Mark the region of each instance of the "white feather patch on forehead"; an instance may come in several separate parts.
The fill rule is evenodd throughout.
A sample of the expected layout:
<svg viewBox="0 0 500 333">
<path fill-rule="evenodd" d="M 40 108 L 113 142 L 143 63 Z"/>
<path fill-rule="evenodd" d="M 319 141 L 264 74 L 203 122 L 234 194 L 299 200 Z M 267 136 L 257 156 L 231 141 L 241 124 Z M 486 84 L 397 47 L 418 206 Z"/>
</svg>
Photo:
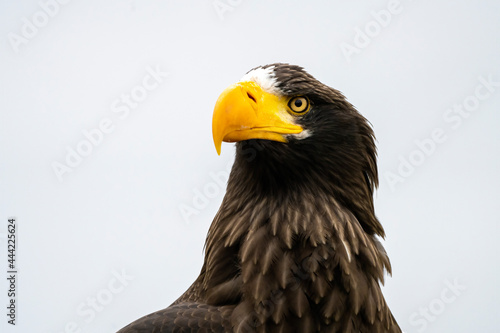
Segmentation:
<svg viewBox="0 0 500 333">
<path fill-rule="evenodd" d="M 249 81 L 257 83 L 262 89 L 268 93 L 274 94 L 279 96 L 283 96 L 283 92 L 277 87 L 277 80 L 274 73 L 274 66 L 266 68 L 259 67 L 252 70 L 243 76 L 239 81 L 242 82 Z"/>
</svg>

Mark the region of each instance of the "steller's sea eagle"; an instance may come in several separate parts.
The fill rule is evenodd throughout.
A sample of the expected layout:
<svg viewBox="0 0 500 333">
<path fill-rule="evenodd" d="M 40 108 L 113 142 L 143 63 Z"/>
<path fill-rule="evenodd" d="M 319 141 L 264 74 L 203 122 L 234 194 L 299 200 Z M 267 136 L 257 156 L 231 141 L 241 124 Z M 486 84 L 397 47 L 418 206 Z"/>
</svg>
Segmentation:
<svg viewBox="0 0 500 333">
<path fill-rule="evenodd" d="M 238 83 L 227 88 L 216 102 L 213 117 L 213 139 L 219 155 L 222 141 L 236 143 L 236 155 L 222 204 L 212 223 L 206 239 L 204 263 L 199 276 L 187 291 L 169 307 L 143 317 L 121 329 L 118 333 L 185 332 L 364 332 L 401 332 L 383 296 L 379 283 L 383 283 L 385 271 L 392 273 L 389 259 L 377 236 L 384 237 L 384 230 L 374 213 L 373 192 L 378 183 L 374 134 L 368 122 L 345 98 L 340 92 L 321 83 L 299 66 L 277 63 L 251 69 Z"/>
</svg>

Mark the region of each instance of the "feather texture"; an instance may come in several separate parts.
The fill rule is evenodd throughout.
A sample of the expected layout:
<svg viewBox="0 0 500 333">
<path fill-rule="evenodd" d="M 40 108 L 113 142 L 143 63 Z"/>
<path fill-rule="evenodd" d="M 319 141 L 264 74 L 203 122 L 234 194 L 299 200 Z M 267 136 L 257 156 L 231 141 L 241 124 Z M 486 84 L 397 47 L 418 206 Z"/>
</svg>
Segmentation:
<svg viewBox="0 0 500 333">
<path fill-rule="evenodd" d="M 276 88 L 287 96 L 303 95 L 308 97 L 313 105 L 310 112 L 297 122 L 314 135 L 302 140 L 290 139 L 288 143 L 260 140 L 250 140 L 237 143 L 236 158 L 230 176 L 225 197 L 207 235 L 204 264 L 198 278 L 188 290 L 169 307 L 144 317 L 122 329 L 119 333 L 148 332 L 331 332 L 401 332 L 385 301 L 380 288 L 385 272 L 391 273 L 391 266 L 387 255 L 377 237 L 384 237 L 384 231 L 374 213 L 372 192 L 378 183 L 374 137 L 369 124 L 339 92 L 319 82 L 299 67 L 286 64 L 275 64 L 261 67 L 271 71 L 276 79 Z"/>
</svg>

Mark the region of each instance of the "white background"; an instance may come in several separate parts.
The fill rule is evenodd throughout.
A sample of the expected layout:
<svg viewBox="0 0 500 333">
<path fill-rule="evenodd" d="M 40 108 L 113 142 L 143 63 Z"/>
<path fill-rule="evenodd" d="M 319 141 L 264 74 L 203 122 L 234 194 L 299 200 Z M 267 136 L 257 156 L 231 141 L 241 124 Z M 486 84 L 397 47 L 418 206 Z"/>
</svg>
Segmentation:
<svg viewBox="0 0 500 333">
<path fill-rule="evenodd" d="M 481 78 L 500 83 L 500 1 L 401 1 L 393 9 L 388 1 L 220 1 L 73 1 L 61 5 L 51 17 L 44 13 L 41 5 L 50 1 L 0 2 L 0 242 L 2 271 L 6 272 L 6 245 L 7 217 L 18 218 L 18 290 L 16 327 L 7 324 L 7 280 L 0 282 L 0 332 L 113 332 L 141 316 L 168 306 L 194 281 L 202 265 L 204 238 L 225 191 L 212 180 L 211 172 L 223 177 L 234 156 L 234 145 L 223 144 L 221 157 L 216 154 L 211 135 L 211 115 L 218 94 L 253 67 L 277 61 L 301 65 L 322 82 L 338 89 L 372 122 L 378 140 L 380 187 L 376 194 L 376 211 L 387 232 L 385 244 L 393 266 L 393 276 L 387 278 L 383 293 L 404 332 L 497 332 L 499 301 L 499 236 L 500 158 L 500 85 L 477 88 Z M 93 131 L 103 119 L 110 119 L 113 127 L 81 162 L 58 179 L 53 167 L 55 162 L 65 164 L 68 149 L 87 148 L 83 131 Z M 125 94 L 140 90 L 149 68 L 169 73 L 125 118 L 111 108 Z M 449 108 L 465 105 L 472 111 L 458 118 Z M 428 142 L 436 128 L 446 139 L 432 145 Z M 197 212 L 185 218 L 179 209 L 189 207 Z M 392 9 L 391 17 L 379 22 L 374 18 Z M 124 272 L 129 278 L 122 283 L 113 276 Z M 411 158 L 418 165 L 405 169 L 402 165 Z M 362 41 L 359 31 L 367 29 L 371 37 Z M 26 21 L 40 25 L 29 34 Z M 428 143 L 425 155 L 415 141 Z M 387 174 L 400 177 L 397 183 L 388 181 Z M 213 3 L 230 7 L 219 13 Z M 346 47 L 357 47 L 357 53 L 343 52 Z M 96 311 L 89 304 L 97 298 Z M 16 45 L 15 38 L 26 38 Z M 451 291 L 448 284 L 459 284 Z"/>
</svg>

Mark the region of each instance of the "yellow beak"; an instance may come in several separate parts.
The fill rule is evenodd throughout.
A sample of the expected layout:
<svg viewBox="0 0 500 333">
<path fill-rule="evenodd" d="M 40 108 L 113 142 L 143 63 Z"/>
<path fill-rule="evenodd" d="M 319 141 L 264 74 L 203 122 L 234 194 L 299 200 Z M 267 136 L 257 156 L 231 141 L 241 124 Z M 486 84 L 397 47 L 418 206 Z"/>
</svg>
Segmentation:
<svg viewBox="0 0 500 333">
<path fill-rule="evenodd" d="M 297 134 L 302 132 L 303 128 L 293 123 L 294 117 L 288 112 L 287 99 L 288 98 L 265 92 L 259 85 L 253 82 L 248 81 L 246 82 L 240 82 L 230 86 L 219 96 L 214 109 L 212 128 L 214 144 L 218 154 L 220 155 L 222 141 L 227 142 L 234 142 L 252 139 L 263 139 L 281 142 L 287 142 L 286 135 L 291 134 Z"/>
</svg>

